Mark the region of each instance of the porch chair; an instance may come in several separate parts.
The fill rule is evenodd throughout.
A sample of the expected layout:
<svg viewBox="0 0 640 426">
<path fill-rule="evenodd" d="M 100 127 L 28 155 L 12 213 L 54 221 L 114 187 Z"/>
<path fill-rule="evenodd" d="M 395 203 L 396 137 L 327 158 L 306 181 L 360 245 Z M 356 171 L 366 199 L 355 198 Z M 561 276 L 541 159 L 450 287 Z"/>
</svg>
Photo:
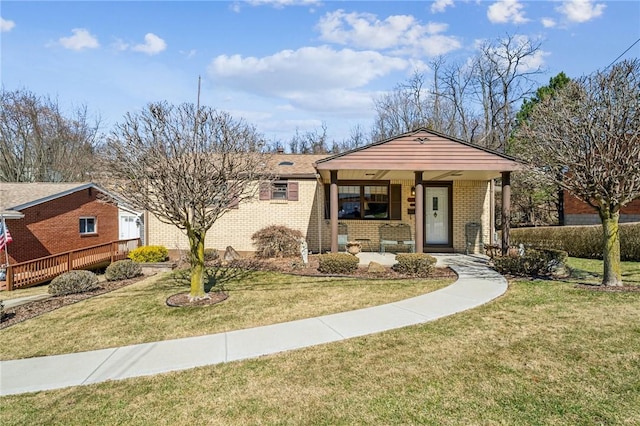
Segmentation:
<svg viewBox="0 0 640 426">
<path fill-rule="evenodd" d="M 415 242 L 411 235 L 411 229 L 409 225 L 405 224 L 400 224 L 394 225 L 388 224 L 384 224 L 379 226 L 380 244 L 380 253 L 386 253 L 386 246 L 407 247 L 413 254 L 415 251 Z"/>
</svg>

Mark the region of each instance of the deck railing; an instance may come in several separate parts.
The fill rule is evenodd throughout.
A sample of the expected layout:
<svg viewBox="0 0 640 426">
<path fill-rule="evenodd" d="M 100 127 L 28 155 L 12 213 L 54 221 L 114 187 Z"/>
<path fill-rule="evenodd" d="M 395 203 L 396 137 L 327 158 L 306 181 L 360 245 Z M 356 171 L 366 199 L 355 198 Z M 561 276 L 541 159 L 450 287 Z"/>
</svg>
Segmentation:
<svg viewBox="0 0 640 426">
<path fill-rule="evenodd" d="M 96 268 L 118 260 L 127 259 L 128 252 L 140 246 L 140 238 L 136 239 L 120 240 L 36 259 L 29 261 L 8 265 L 6 272 L 7 290 L 30 287 L 51 280 L 57 276 L 71 270 Z"/>
</svg>

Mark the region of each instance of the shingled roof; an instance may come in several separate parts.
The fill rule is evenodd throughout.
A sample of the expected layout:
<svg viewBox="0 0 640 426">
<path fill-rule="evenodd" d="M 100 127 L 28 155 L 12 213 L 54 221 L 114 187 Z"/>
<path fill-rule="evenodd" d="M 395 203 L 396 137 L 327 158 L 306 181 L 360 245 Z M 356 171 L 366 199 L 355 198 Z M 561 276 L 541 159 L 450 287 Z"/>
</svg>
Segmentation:
<svg viewBox="0 0 640 426">
<path fill-rule="evenodd" d="M 22 217 L 20 210 L 71 194 L 78 191 L 91 187 L 103 192 L 106 192 L 93 183 L 51 183 L 47 182 L 27 183 L 3 183 L 0 183 L 0 213 L 7 218 L 18 218 Z"/>
</svg>

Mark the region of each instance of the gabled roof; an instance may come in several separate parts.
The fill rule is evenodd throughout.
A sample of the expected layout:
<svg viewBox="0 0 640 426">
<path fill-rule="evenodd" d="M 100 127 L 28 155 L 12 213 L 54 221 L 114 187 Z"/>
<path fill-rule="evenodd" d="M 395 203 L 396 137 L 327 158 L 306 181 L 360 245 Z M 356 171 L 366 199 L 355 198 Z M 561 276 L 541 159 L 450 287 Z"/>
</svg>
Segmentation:
<svg viewBox="0 0 640 426">
<path fill-rule="evenodd" d="M 19 212 L 24 209 L 56 199 L 89 188 L 93 188 L 105 194 L 110 194 L 93 183 L 51 183 L 47 182 L 25 183 L 3 183 L 0 183 L 0 213 L 7 218 L 21 218 L 23 215 Z"/>
<path fill-rule="evenodd" d="M 495 171 L 511 171 L 520 169 L 520 164 L 512 157 L 427 129 L 422 128 L 401 135 L 321 159 L 316 164 L 317 170 L 369 170 L 373 168 L 385 170 L 414 171 L 426 170 Z"/>
</svg>

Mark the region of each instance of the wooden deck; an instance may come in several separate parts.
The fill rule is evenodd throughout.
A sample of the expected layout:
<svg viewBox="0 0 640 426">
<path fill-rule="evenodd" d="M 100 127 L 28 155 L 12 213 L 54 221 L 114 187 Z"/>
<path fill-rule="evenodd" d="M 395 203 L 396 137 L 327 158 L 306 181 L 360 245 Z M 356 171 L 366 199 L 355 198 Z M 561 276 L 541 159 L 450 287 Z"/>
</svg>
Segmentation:
<svg viewBox="0 0 640 426">
<path fill-rule="evenodd" d="M 0 290 L 11 290 L 29 287 L 50 281 L 59 275 L 71 270 L 100 268 L 118 260 L 126 259 L 129 252 L 140 245 L 140 239 L 131 239 L 127 240 L 121 240 L 58 254 L 25 262 L 8 265 L 5 282 L 0 281 Z"/>
</svg>

